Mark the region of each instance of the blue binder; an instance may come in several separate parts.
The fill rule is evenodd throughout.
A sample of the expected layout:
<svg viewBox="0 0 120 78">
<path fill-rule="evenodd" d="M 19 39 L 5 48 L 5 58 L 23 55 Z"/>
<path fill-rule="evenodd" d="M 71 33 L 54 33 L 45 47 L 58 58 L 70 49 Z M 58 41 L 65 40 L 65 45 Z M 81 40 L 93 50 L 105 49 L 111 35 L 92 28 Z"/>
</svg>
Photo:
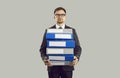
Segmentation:
<svg viewBox="0 0 120 78">
<path fill-rule="evenodd" d="M 67 33 L 46 33 L 46 39 L 68 39 L 66 40 L 70 39 L 73 39 L 73 34 Z"/>
<path fill-rule="evenodd" d="M 75 48 L 75 41 L 73 40 L 47 40 L 47 47 L 50 48 Z"/>
<path fill-rule="evenodd" d="M 72 54 L 66 54 L 62 55 L 58 54 L 50 55 L 49 53 L 48 58 L 50 61 L 73 61 L 74 57 L 74 55 Z"/>
</svg>

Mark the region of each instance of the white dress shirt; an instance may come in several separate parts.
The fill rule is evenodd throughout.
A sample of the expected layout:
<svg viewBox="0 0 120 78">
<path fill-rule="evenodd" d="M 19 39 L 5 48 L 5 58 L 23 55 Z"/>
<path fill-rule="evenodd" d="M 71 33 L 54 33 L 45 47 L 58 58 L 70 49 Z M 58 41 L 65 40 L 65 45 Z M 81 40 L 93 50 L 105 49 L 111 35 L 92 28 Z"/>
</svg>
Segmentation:
<svg viewBox="0 0 120 78">
<path fill-rule="evenodd" d="M 61 26 L 60 26 L 56 24 L 56 29 L 59 29 L 59 27 L 62 27 L 62 29 L 65 29 L 65 24 L 64 24 Z"/>
</svg>

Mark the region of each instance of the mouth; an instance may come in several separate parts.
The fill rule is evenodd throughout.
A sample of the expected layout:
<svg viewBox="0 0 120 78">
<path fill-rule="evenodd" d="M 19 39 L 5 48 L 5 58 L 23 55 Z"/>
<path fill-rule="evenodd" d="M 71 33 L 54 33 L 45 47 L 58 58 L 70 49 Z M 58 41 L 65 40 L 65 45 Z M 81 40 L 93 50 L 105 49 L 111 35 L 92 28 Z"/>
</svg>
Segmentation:
<svg viewBox="0 0 120 78">
<path fill-rule="evenodd" d="M 58 19 L 58 21 L 64 21 L 62 19 Z"/>
</svg>

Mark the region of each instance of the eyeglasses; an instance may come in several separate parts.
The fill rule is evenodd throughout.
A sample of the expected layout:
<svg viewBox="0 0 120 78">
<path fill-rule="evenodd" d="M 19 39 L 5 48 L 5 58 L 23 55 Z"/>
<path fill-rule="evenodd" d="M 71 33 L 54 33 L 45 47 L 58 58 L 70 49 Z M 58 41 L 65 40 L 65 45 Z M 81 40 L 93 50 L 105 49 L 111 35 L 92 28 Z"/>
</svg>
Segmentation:
<svg viewBox="0 0 120 78">
<path fill-rule="evenodd" d="M 55 14 L 55 16 L 58 16 L 56 17 L 61 16 L 62 16 L 62 17 L 66 15 L 67 14 Z"/>
</svg>

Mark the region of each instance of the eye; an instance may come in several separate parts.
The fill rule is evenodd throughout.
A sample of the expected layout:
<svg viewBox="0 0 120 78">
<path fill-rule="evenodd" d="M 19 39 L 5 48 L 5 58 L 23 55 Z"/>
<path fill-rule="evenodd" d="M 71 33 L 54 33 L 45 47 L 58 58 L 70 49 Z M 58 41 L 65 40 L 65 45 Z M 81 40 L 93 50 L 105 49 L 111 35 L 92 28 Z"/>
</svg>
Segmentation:
<svg viewBox="0 0 120 78">
<path fill-rule="evenodd" d="M 65 16 L 67 14 L 55 14 L 55 16 Z"/>
</svg>

